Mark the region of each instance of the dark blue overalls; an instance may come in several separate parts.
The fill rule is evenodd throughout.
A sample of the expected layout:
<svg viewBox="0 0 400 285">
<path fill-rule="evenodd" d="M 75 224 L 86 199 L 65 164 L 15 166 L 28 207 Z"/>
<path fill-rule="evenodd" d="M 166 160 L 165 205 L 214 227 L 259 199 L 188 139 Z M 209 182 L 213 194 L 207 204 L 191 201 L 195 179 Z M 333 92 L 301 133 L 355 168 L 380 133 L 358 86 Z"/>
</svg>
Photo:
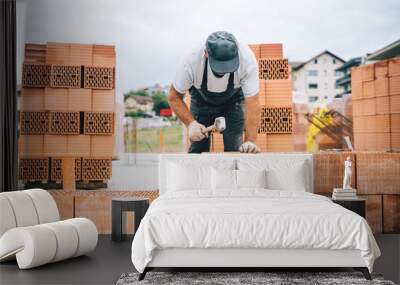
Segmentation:
<svg viewBox="0 0 400 285">
<path fill-rule="evenodd" d="M 208 91 L 207 86 L 208 80 L 207 76 L 208 64 L 208 59 L 205 59 L 204 70 L 200 89 L 198 89 L 193 86 L 190 88 L 191 100 L 190 110 L 196 120 L 207 127 L 213 124 L 216 117 L 225 117 L 226 121 L 226 128 L 223 133 L 224 149 L 225 152 L 234 152 L 239 151 L 239 148 L 243 142 L 244 120 L 244 96 L 241 87 L 237 88 L 234 88 L 234 72 L 230 73 L 226 91 L 222 92 L 212 92 Z M 209 137 L 200 141 L 192 142 L 188 153 L 197 153 L 208 152 L 210 149 L 210 141 Z"/>
</svg>

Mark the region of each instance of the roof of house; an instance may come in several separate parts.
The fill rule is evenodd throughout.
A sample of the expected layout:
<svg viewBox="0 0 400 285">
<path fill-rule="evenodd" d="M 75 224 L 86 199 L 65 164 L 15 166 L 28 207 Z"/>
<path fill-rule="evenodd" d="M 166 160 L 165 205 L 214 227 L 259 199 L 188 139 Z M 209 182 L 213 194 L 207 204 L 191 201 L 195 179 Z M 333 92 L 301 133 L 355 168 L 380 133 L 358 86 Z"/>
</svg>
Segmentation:
<svg viewBox="0 0 400 285">
<path fill-rule="evenodd" d="M 355 57 L 357 58 L 353 58 L 343 64 L 343 65 L 336 69 L 336 71 L 342 71 L 352 67 L 357 66 L 361 64 L 363 59 L 361 58 L 363 57 Z"/>
<path fill-rule="evenodd" d="M 308 60 L 295 67 L 293 65 L 292 67 L 294 71 L 298 70 L 304 66 L 306 64 L 310 62 L 324 54 L 329 54 L 331 56 L 344 63 L 346 61 L 336 55 L 327 50 L 326 50 L 320 53 Z"/>
<path fill-rule="evenodd" d="M 149 103 L 152 103 L 153 101 L 154 100 L 150 97 L 146 96 L 130 95 L 132 96 L 126 96 L 124 99 L 125 102 L 128 98 L 130 98 L 134 99 L 137 103 L 141 105 L 145 105 Z"/>
<path fill-rule="evenodd" d="M 382 60 L 392 58 L 400 55 L 400 39 L 396 41 L 372 53 L 368 54 L 367 55 L 367 60 Z"/>
<path fill-rule="evenodd" d="M 292 61 L 288 63 L 290 64 L 289 65 L 294 69 L 298 67 L 300 65 L 304 63 L 305 62 L 299 61 Z"/>
</svg>

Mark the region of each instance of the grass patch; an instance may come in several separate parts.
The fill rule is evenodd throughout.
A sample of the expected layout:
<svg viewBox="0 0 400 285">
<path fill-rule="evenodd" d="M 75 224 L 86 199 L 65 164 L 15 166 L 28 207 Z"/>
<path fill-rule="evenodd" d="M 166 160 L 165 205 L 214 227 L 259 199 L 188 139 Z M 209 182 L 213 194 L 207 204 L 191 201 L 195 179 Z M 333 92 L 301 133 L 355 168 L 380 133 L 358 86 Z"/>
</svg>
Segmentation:
<svg viewBox="0 0 400 285">
<path fill-rule="evenodd" d="M 177 124 L 170 127 L 158 128 L 146 128 L 137 130 L 130 133 L 125 132 L 124 135 L 125 148 L 125 152 L 132 153 L 136 152 L 141 153 L 149 153 L 172 152 L 183 152 L 185 151 L 183 143 L 183 129 L 181 124 Z M 164 143 L 162 143 L 162 136 L 164 139 Z"/>
</svg>

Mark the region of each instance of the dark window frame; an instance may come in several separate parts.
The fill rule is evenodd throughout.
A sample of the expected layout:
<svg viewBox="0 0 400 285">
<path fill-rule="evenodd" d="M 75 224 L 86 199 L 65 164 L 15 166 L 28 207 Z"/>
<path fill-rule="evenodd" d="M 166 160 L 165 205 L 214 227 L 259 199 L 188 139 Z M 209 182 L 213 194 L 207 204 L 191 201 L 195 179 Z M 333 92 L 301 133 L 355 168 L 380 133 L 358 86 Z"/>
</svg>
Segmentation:
<svg viewBox="0 0 400 285">
<path fill-rule="evenodd" d="M 308 89 L 318 89 L 318 83 L 308 83 Z"/>
</svg>

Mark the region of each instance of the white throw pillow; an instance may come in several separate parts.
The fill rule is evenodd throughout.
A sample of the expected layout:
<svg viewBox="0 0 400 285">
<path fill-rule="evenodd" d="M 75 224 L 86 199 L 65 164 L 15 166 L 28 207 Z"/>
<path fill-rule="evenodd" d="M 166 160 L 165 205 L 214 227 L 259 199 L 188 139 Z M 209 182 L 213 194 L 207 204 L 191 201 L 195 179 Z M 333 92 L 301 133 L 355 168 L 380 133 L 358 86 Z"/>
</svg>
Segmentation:
<svg viewBox="0 0 400 285">
<path fill-rule="evenodd" d="M 310 188 L 311 181 L 308 180 L 310 170 L 307 161 L 303 159 L 299 159 L 285 158 L 277 156 L 273 156 L 266 158 L 240 159 L 238 162 L 238 170 L 257 170 L 264 169 L 268 172 L 266 173 L 267 187 L 268 189 L 277 190 L 300 191 L 305 191 Z"/>
<path fill-rule="evenodd" d="M 228 169 L 218 169 L 213 167 L 211 170 L 211 186 L 212 190 L 236 190 L 237 188 L 236 174 L 236 170 Z"/>
<path fill-rule="evenodd" d="M 267 188 L 267 177 L 266 173 L 267 173 L 265 169 L 261 170 L 236 170 L 237 180 L 237 188 Z"/>
<path fill-rule="evenodd" d="M 267 171 L 267 189 L 277 190 L 298 191 L 306 192 L 308 182 L 306 178 L 305 172 L 306 166 L 305 162 L 292 164 L 289 167 L 281 169 L 277 168 L 269 169 Z"/>
<path fill-rule="evenodd" d="M 215 162 L 208 160 L 190 160 L 187 159 L 183 160 L 168 161 L 167 165 L 167 191 L 174 191 L 197 190 L 211 190 L 211 168 L 220 169 L 234 169 L 235 165 L 235 162 L 231 160 L 230 161 L 220 160 Z"/>
<path fill-rule="evenodd" d="M 188 165 L 173 163 L 168 163 L 168 176 L 167 180 L 168 184 L 168 189 L 172 191 L 181 191 L 199 189 L 210 189 L 211 185 L 211 181 L 210 172 L 211 167 L 207 166 L 195 165 Z"/>
</svg>

